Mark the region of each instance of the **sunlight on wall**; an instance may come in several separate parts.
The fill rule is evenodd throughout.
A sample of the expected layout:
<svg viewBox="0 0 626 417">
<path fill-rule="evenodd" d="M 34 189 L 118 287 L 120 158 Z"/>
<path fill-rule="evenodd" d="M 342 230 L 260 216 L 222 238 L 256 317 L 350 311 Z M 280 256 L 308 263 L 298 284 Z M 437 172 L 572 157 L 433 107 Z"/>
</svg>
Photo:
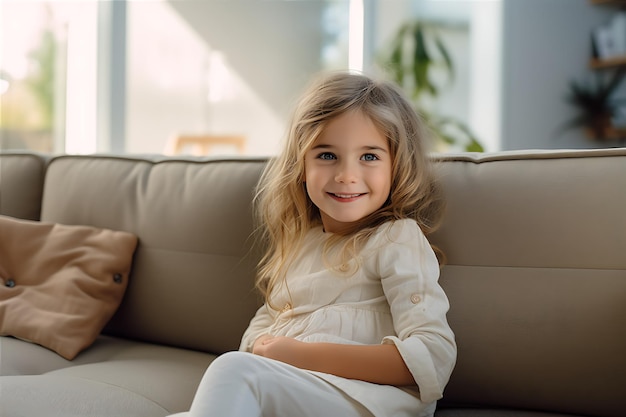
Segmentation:
<svg viewBox="0 0 626 417">
<path fill-rule="evenodd" d="M 472 31 L 471 38 L 471 57 L 469 71 L 470 76 L 469 85 L 469 120 L 476 134 L 481 140 L 486 151 L 496 151 L 502 148 L 501 132 L 502 104 L 502 26 L 502 10 L 500 0 L 475 4 L 472 11 L 471 24 Z"/>
<path fill-rule="evenodd" d="M 97 4 L 93 2 L 86 2 L 81 5 L 73 4 L 65 9 L 58 10 L 65 16 L 63 20 L 67 22 L 66 85 L 65 126 L 65 143 L 63 151 L 72 154 L 86 154 L 96 152 L 97 148 L 96 120 L 97 106 Z"/>
<path fill-rule="evenodd" d="M 364 7 L 363 0 L 350 0 L 349 5 L 349 46 L 348 69 L 359 72 L 363 71 L 364 43 Z"/>
<path fill-rule="evenodd" d="M 224 100 L 234 99 L 234 93 L 232 84 L 233 82 L 224 54 L 219 51 L 213 51 L 209 54 L 207 75 L 208 83 L 208 93 L 207 98 L 210 103 L 219 103 Z"/>
<path fill-rule="evenodd" d="M 128 118 L 126 151 L 132 153 L 160 153 L 173 151 L 172 143 L 179 135 L 228 135 L 245 136 L 247 144 L 244 153 L 261 154 L 272 152 L 282 133 L 282 124 L 277 116 L 238 75 L 236 69 L 231 66 L 226 55 L 202 39 L 171 7 L 167 2 L 129 2 L 128 7 L 129 24 L 128 37 Z M 214 147 L 211 154 L 232 153 L 232 148 Z"/>
</svg>

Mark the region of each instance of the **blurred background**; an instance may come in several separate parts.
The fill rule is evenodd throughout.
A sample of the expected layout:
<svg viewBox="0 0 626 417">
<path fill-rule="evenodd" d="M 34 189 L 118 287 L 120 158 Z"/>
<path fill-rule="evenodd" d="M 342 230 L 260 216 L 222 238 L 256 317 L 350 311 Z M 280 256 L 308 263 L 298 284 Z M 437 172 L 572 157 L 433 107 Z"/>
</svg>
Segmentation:
<svg viewBox="0 0 626 417">
<path fill-rule="evenodd" d="M 429 122 L 435 135 L 434 150 L 439 152 L 616 147 L 625 145 L 620 115 L 626 111 L 622 105 L 622 57 L 626 56 L 626 20 L 619 1 L 595 0 L 154 0 L 70 1 L 0 0 L 0 149 L 26 149 L 50 153 L 213 154 L 273 155 L 280 145 L 294 102 L 314 74 L 326 70 L 346 69 L 389 78 L 400 85 Z"/>
</svg>

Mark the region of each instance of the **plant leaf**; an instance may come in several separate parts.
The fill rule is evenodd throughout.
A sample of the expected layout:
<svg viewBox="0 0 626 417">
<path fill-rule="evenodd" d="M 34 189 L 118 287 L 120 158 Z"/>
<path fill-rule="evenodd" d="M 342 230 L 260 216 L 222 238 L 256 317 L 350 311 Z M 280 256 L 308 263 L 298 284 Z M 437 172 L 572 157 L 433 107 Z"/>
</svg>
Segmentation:
<svg viewBox="0 0 626 417">
<path fill-rule="evenodd" d="M 413 29 L 414 50 L 413 51 L 413 72 L 416 92 L 427 91 L 434 96 L 436 90 L 428 78 L 428 74 L 432 61 L 432 60 L 428 52 L 423 32 L 424 26 L 419 24 L 416 24 Z"/>
<path fill-rule="evenodd" d="M 455 80 L 455 71 L 453 62 L 448 51 L 446 47 L 439 36 L 435 36 L 434 40 L 438 50 L 441 55 L 443 59 L 444 65 L 448 73 L 451 83 Z"/>
</svg>

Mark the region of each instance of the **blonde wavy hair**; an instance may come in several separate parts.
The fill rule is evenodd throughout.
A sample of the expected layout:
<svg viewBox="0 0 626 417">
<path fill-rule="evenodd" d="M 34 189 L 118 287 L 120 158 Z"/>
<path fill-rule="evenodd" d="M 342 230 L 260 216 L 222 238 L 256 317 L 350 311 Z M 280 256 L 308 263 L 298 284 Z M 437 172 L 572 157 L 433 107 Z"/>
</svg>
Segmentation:
<svg viewBox="0 0 626 417">
<path fill-rule="evenodd" d="M 328 240 L 324 253 L 339 245 L 339 253 L 343 262 L 357 257 L 358 251 L 379 225 L 392 220 L 410 218 L 416 221 L 427 237 L 438 227 L 443 207 L 440 189 L 426 153 L 427 131 L 421 119 L 400 91 L 393 84 L 358 74 L 338 72 L 324 75 L 310 85 L 295 108 L 282 152 L 270 161 L 261 178 L 254 201 L 260 235 L 260 242 L 265 252 L 259 264 L 256 286 L 273 309 L 270 297 L 273 289 L 284 282 L 286 272 L 297 253 L 307 232 L 312 228 L 322 224 L 319 210 L 309 198 L 304 184 L 305 156 L 330 120 L 348 111 L 359 111 L 368 116 L 387 139 L 392 157 L 392 181 L 390 195 L 382 207 L 359 221 L 353 228 Z M 434 248 L 441 262 L 441 252 Z"/>
</svg>

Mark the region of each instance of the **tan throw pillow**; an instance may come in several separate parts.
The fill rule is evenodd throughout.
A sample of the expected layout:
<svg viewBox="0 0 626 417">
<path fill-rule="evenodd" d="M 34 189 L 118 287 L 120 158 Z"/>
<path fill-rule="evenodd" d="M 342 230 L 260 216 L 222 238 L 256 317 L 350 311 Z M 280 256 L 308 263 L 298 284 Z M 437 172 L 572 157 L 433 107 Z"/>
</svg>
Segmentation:
<svg viewBox="0 0 626 417">
<path fill-rule="evenodd" d="M 97 228 L 88 226 L 65 225 L 23 220 L 0 215 L 0 335 L 14 337 L 39 344 L 56 352 L 70 361 L 81 351 L 91 345 L 119 306 L 127 286 L 134 251 L 137 245 L 137 237 L 131 233 Z"/>
</svg>

